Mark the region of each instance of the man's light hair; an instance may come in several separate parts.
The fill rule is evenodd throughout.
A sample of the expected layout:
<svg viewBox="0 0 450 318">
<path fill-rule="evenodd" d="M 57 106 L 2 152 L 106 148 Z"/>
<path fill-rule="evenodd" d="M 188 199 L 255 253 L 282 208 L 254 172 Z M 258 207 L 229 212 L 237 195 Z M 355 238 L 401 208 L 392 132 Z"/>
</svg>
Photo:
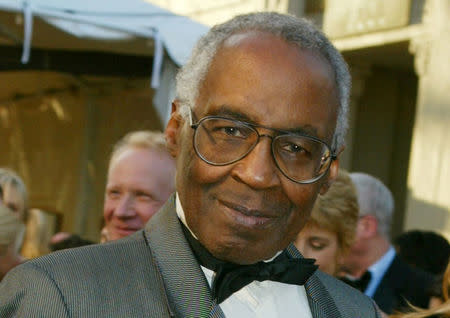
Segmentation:
<svg viewBox="0 0 450 318">
<path fill-rule="evenodd" d="M 355 188 L 349 175 L 345 170 L 339 169 L 338 176 L 324 195 L 319 195 L 313 208 L 310 219 L 307 224 L 319 227 L 335 233 L 338 239 L 339 247 L 339 255 L 345 254 L 349 249 L 353 243 L 358 219 L 358 202 Z"/>
<path fill-rule="evenodd" d="M 182 106 L 181 111 L 182 116 L 187 117 L 188 107 L 193 108 L 199 93 L 199 89 L 218 50 L 224 41 L 234 34 L 250 30 L 266 32 L 282 38 L 287 42 L 296 45 L 302 49 L 307 49 L 315 51 L 322 55 L 329 63 L 334 71 L 336 86 L 338 90 L 339 104 L 337 112 L 337 122 L 332 144 L 333 151 L 339 150 L 343 146 L 348 123 L 347 117 L 351 79 L 347 65 L 341 55 L 324 34 L 320 31 L 310 22 L 302 18 L 270 12 L 260 12 L 238 16 L 222 24 L 214 26 L 209 32 L 200 39 L 194 48 L 191 56 L 188 61 L 181 69 L 177 76 L 176 97 Z"/>
<path fill-rule="evenodd" d="M 24 235 L 25 230 L 25 226 L 22 221 L 17 218 L 16 214 L 4 205 L 0 205 L 0 256 L 3 256 L 9 248 L 13 248 L 14 253 L 18 253 L 21 246 Z"/>
<path fill-rule="evenodd" d="M 3 190 L 3 196 L 6 191 L 6 187 L 12 187 L 18 191 L 24 203 L 24 208 L 23 219 L 22 221 L 26 222 L 28 213 L 27 214 L 28 208 L 28 195 L 27 190 L 25 184 L 19 175 L 12 170 L 7 168 L 0 168 L 0 184 Z M 4 201 L 4 196 L 3 199 Z"/>
<path fill-rule="evenodd" d="M 168 153 L 166 146 L 165 138 L 163 133 L 158 131 L 151 131 L 144 130 L 140 131 L 136 131 L 130 132 L 123 137 L 114 145 L 112 153 L 110 159 L 111 164 L 112 160 L 124 151 L 128 149 L 133 148 L 152 150 L 159 151 L 162 153 Z"/>
<path fill-rule="evenodd" d="M 372 176 L 364 173 L 355 172 L 350 174 L 350 176 L 356 188 L 358 197 L 359 213 L 360 216 L 371 215 L 375 216 L 378 221 L 378 232 L 387 238 L 389 238 L 394 208 L 394 200 L 391 191 L 385 186 L 383 182 Z"/>
</svg>

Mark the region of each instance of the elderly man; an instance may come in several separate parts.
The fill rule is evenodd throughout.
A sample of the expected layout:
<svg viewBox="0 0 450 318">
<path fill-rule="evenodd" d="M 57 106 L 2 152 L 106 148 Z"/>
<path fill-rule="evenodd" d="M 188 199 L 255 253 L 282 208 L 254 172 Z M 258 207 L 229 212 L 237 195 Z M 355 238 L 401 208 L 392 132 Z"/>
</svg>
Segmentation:
<svg viewBox="0 0 450 318">
<path fill-rule="evenodd" d="M 423 308 L 427 308 L 430 297 L 429 292 L 432 282 L 432 277 L 427 273 L 411 267 L 397 255 L 391 243 L 390 232 L 394 208 L 394 199 L 389 189 L 378 179 L 365 173 L 355 172 L 350 174 L 357 191 L 359 210 L 359 218 L 355 240 L 348 255 L 344 259 L 343 269 L 347 276 L 343 280 L 363 291 L 366 295 L 372 297 L 383 312 L 390 314 L 395 311 L 403 310 L 408 307 L 407 302 Z"/>
<path fill-rule="evenodd" d="M 291 243 L 308 218 L 317 195 L 326 191 L 338 172 L 338 156 L 343 147 L 343 143 L 350 81 L 347 68 L 341 56 L 325 37 L 306 21 L 275 13 L 257 13 L 237 17 L 213 28 L 200 40 L 188 62 L 177 77 L 177 95 L 166 131 L 167 145 L 177 164 L 176 194 L 149 222 L 144 229 L 124 239 L 106 244 L 65 251 L 26 263 L 10 273 L 0 287 L 0 315 L 128 317 L 379 317 L 374 303 L 364 295 L 316 269 L 313 260 L 304 259 Z"/>
</svg>

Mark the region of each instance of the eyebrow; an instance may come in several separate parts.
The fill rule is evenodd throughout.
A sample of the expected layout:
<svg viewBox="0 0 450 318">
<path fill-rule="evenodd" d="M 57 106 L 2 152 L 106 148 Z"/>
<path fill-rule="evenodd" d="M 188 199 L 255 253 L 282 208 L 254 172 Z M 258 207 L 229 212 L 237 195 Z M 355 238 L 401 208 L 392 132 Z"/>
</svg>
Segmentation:
<svg viewBox="0 0 450 318">
<path fill-rule="evenodd" d="M 235 110 L 232 106 L 227 105 L 223 105 L 216 109 L 210 112 L 207 116 L 219 116 L 244 122 L 254 126 L 266 128 L 280 133 L 284 133 L 298 135 L 304 135 L 319 138 L 316 128 L 310 125 L 306 125 L 293 128 L 275 128 L 262 125 L 259 124 L 248 115 L 240 111 Z"/>
<path fill-rule="evenodd" d="M 245 122 L 250 124 L 257 125 L 256 121 L 252 120 L 250 116 L 242 112 L 234 110 L 233 107 L 227 105 L 223 105 L 219 107 L 219 108 L 212 111 L 207 115 L 210 116 L 220 116 Z"/>
</svg>

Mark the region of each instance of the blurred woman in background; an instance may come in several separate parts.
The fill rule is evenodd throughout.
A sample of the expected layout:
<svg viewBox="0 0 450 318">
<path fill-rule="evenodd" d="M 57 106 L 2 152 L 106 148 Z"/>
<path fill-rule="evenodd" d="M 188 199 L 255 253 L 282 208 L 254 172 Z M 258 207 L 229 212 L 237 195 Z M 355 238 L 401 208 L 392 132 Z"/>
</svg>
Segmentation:
<svg viewBox="0 0 450 318">
<path fill-rule="evenodd" d="M 21 248 L 21 255 L 28 259 L 34 258 L 49 253 L 48 244 L 52 233 L 49 233 L 45 218 L 42 212 L 38 210 L 29 210 L 28 203 L 28 192 L 25 184 L 21 177 L 15 172 L 8 168 L 0 168 L 0 185 L 3 189 L 3 204 L 9 208 L 26 227 L 25 234 Z"/>
<path fill-rule="evenodd" d="M 19 253 L 20 248 L 23 239 L 25 228 L 24 224 L 19 219 L 14 212 L 2 204 L 0 204 L 0 282 L 8 271 L 21 263 L 25 260 Z"/>
<path fill-rule="evenodd" d="M 298 235 L 294 243 L 304 257 L 311 258 L 315 258 L 320 270 L 332 275 L 336 275 L 339 269 L 340 258 L 348 251 L 354 239 L 358 218 L 358 204 L 356 190 L 346 170 L 340 169 L 338 176 L 325 195 L 319 195 L 313 208 L 310 218 L 308 222 Z"/>
<path fill-rule="evenodd" d="M 16 213 L 17 217 L 25 224 L 27 220 L 28 202 L 28 196 L 27 192 L 26 187 L 23 181 L 13 170 L 6 168 L 0 168 L 0 185 L 3 190 L 3 202 L 12 212 Z"/>
</svg>

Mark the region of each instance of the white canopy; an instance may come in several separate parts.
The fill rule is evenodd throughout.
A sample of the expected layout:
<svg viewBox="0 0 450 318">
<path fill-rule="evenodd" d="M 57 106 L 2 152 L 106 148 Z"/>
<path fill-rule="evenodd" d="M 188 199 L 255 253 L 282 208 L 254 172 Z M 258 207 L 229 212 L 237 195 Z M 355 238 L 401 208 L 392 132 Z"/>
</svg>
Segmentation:
<svg viewBox="0 0 450 318">
<path fill-rule="evenodd" d="M 24 33 L 22 63 L 28 63 L 31 45 L 38 47 L 43 43 L 49 43 L 52 39 L 43 39 L 39 43 L 37 27 L 33 29 L 33 17 L 38 16 L 46 23 L 68 34 L 79 38 L 103 41 L 111 44 L 136 38 L 153 40 L 154 57 L 153 64 L 152 87 L 156 89 L 159 85 L 163 56 L 164 47 L 172 61 L 179 66 L 185 63 L 196 41 L 209 29 L 201 24 L 197 23 L 186 17 L 177 15 L 142 0 L 26 0 L 0 0 L 0 11 L 23 13 L 24 19 Z M 146 54 L 141 48 L 138 53 Z M 58 48 L 57 42 L 53 48 Z"/>
</svg>

